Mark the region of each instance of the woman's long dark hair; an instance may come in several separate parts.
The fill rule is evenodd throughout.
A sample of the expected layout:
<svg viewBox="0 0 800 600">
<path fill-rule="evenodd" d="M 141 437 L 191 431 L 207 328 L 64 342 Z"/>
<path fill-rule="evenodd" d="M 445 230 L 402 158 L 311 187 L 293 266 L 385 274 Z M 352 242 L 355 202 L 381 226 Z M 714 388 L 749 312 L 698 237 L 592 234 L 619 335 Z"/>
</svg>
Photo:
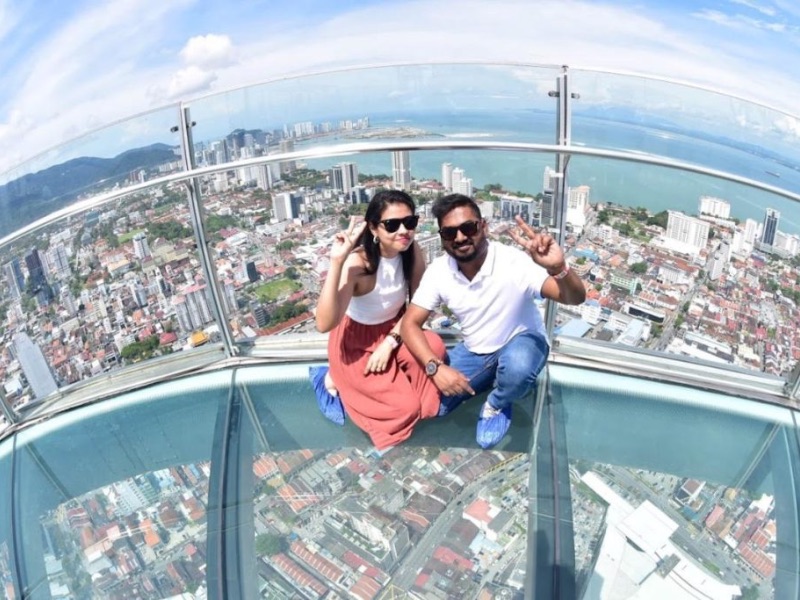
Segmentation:
<svg viewBox="0 0 800 600">
<path fill-rule="evenodd" d="M 382 190 L 375 194 L 369 204 L 365 214 L 365 221 L 374 227 L 379 227 L 382 213 L 390 204 L 402 204 L 408 206 L 412 214 L 416 214 L 415 203 L 409 194 L 400 190 Z M 356 243 L 364 247 L 367 260 L 366 272 L 373 275 L 376 271 L 381 257 L 378 243 L 374 241 L 374 236 L 368 227 L 362 232 L 361 239 Z M 414 249 L 413 244 L 401 253 L 403 269 L 405 280 L 409 285 L 414 265 Z"/>
</svg>

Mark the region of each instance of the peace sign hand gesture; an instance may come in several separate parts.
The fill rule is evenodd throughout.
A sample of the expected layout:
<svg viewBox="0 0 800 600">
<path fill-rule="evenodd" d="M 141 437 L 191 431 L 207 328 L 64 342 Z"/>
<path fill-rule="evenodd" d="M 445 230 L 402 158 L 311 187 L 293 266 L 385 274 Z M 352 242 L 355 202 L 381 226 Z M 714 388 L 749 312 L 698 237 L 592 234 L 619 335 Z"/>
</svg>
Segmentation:
<svg viewBox="0 0 800 600">
<path fill-rule="evenodd" d="M 551 272 L 562 270 L 565 262 L 564 253 L 553 237 L 547 233 L 538 233 L 518 215 L 515 218 L 520 230 L 510 229 L 509 233 L 514 240 L 518 244 L 530 255 L 534 262 Z"/>
<path fill-rule="evenodd" d="M 351 216 L 349 226 L 346 231 L 341 231 L 335 234 L 331 250 L 330 257 L 331 261 L 344 261 L 351 252 L 355 246 L 357 241 L 367 225 L 365 221 L 357 222 L 359 217 Z"/>
</svg>

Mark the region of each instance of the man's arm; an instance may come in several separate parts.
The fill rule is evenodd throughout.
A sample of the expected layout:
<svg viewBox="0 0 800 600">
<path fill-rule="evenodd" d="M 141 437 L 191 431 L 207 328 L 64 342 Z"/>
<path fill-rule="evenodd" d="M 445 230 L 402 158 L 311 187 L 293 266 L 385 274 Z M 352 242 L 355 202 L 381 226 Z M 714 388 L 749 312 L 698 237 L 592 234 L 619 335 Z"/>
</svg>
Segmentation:
<svg viewBox="0 0 800 600">
<path fill-rule="evenodd" d="M 567 265 L 564 253 L 553 237 L 546 233 L 537 233 L 517 215 L 516 220 L 521 231 L 510 230 L 509 234 L 531 257 L 534 262 L 547 270 L 549 276 L 541 286 L 541 296 L 565 304 L 580 304 L 585 301 L 585 288 L 582 280 Z"/>
<path fill-rule="evenodd" d="M 401 330 L 401 336 L 406 346 L 413 356 L 424 366 L 431 359 L 437 359 L 436 355 L 431 349 L 423 332 L 422 327 L 430 315 L 431 311 L 425 309 L 410 302 L 402 319 Z"/>
<path fill-rule="evenodd" d="M 543 297 L 565 304 L 570 304 L 575 305 L 583 303 L 586 297 L 585 287 L 583 282 L 574 271 L 568 268 L 566 260 L 560 268 L 552 269 L 547 269 L 550 275 L 545 281 L 542 286 L 541 293 Z M 564 272 L 566 270 L 568 271 L 566 275 L 560 278 L 555 277 Z"/>
<path fill-rule="evenodd" d="M 401 331 L 403 340 L 408 349 L 423 366 L 432 360 L 438 362 L 438 358 L 431 349 L 422 328 L 431 311 L 411 303 L 408 307 L 402 321 Z M 443 395 L 450 396 L 466 393 L 475 394 L 469 383 L 469 379 L 461 372 L 442 363 L 432 378 L 433 382 Z"/>
</svg>

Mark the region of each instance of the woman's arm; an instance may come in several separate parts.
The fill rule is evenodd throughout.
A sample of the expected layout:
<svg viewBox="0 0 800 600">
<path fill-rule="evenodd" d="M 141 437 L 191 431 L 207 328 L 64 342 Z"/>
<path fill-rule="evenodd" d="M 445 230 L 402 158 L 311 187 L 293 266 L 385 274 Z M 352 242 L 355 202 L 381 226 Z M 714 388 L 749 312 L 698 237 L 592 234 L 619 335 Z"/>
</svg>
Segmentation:
<svg viewBox="0 0 800 600">
<path fill-rule="evenodd" d="M 353 295 L 359 275 L 364 272 L 364 264 L 362 256 L 357 252 L 352 252 L 355 243 L 365 228 L 365 223 L 356 224 L 355 220 L 351 219 L 350 226 L 347 231 L 336 234 L 330 256 L 330 268 L 319 297 L 315 317 L 317 330 L 323 333 L 331 331 L 342 319 Z"/>
</svg>

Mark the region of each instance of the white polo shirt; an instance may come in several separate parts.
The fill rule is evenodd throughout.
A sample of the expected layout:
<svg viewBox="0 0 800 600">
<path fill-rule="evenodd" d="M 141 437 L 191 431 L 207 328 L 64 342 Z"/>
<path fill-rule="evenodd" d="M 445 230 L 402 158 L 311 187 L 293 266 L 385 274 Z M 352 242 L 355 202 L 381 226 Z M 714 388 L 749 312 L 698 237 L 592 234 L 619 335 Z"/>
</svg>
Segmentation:
<svg viewBox="0 0 800 600">
<path fill-rule="evenodd" d="M 519 333 L 526 331 L 536 331 L 546 337 L 544 324 L 534 301 L 541 298 L 541 288 L 548 275 L 545 269 L 536 264 L 528 254 L 514 247 L 490 241 L 486 259 L 480 270 L 471 281 L 462 274 L 455 259 L 446 254 L 435 259 L 426 270 L 411 302 L 431 312 L 444 303 L 458 319 L 466 348 L 472 352 L 482 354 L 494 352 Z"/>
</svg>

